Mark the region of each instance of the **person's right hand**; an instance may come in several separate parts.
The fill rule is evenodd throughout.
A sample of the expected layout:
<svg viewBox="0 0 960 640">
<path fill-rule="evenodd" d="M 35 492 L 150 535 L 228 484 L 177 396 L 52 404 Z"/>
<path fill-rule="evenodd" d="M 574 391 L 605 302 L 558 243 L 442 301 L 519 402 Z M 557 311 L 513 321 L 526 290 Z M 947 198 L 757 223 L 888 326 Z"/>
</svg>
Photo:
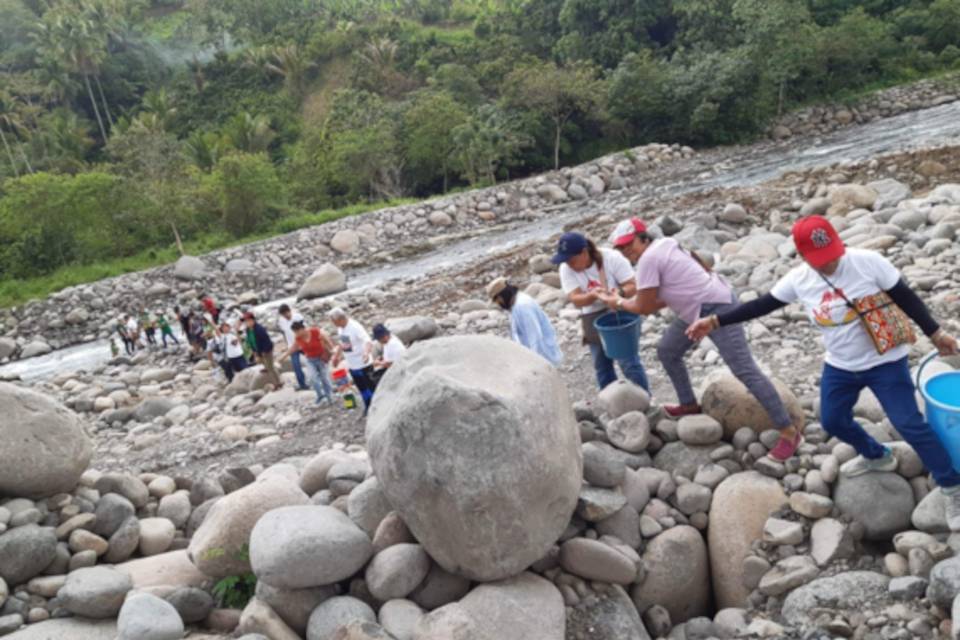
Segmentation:
<svg viewBox="0 0 960 640">
<path fill-rule="evenodd" d="M 712 317 L 708 317 L 706 318 L 701 318 L 689 326 L 686 332 L 687 337 L 694 342 L 698 342 L 714 330 L 714 323 Z"/>
<path fill-rule="evenodd" d="M 941 356 L 948 356 L 960 353 L 960 348 L 958 348 L 958 340 L 944 331 L 940 331 L 931 338 L 937 348 Z"/>
</svg>

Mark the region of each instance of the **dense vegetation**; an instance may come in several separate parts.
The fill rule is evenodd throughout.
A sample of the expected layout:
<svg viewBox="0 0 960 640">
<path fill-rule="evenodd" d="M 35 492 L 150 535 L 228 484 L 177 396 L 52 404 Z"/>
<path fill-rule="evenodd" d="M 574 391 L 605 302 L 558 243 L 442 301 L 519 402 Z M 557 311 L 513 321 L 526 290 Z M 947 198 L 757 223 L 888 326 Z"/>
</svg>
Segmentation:
<svg viewBox="0 0 960 640">
<path fill-rule="evenodd" d="M 169 258 L 175 246 L 210 247 L 315 222 L 331 215 L 310 212 L 401 197 L 422 197 L 469 185 L 483 184 L 580 161 L 620 147 L 654 140 L 704 145 L 730 142 L 755 134 L 779 112 L 805 102 L 959 66 L 960 0 L 291 0 L 0 0 L 0 278 L 4 302 L 22 297 L 20 280 L 46 276 L 45 287 L 68 283 L 61 270 L 116 259 L 121 270 Z"/>
</svg>

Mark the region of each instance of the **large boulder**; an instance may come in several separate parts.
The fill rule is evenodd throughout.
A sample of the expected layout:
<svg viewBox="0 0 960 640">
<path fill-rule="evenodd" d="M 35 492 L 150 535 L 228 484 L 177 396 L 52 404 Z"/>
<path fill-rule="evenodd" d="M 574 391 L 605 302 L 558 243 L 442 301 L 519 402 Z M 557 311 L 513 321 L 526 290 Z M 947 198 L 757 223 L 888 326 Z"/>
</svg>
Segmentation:
<svg viewBox="0 0 960 640">
<path fill-rule="evenodd" d="M 897 473 L 874 472 L 851 478 L 842 475 L 834 491 L 833 499 L 842 514 L 862 524 L 865 530 L 865 537 L 869 540 L 887 540 L 897 533 L 911 528 L 911 516 L 916 505 L 913 491 L 910 483 Z"/>
<path fill-rule="evenodd" d="M 9 637 L 22 640 L 117 640 L 117 625 L 115 620 L 88 620 L 80 618 L 57 618 L 29 625 L 16 632 L 15 636 Z"/>
<path fill-rule="evenodd" d="M 325 263 L 312 273 L 302 285 L 297 294 L 297 300 L 318 298 L 346 290 L 346 276 L 337 266 L 330 263 Z"/>
<path fill-rule="evenodd" d="M 764 526 L 770 514 L 787 504 L 787 498 L 779 482 L 756 472 L 750 471 L 729 476 L 715 490 L 711 507 L 708 535 L 709 551 L 714 591 L 718 609 L 746 607 L 750 591 L 742 582 L 744 559 L 750 554 L 753 542 L 762 538 Z"/>
<path fill-rule="evenodd" d="M 859 208 L 866 209 L 872 209 L 878 198 L 878 194 L 872 187 L 851 183 L 836 185 L 830 188 L 828 195 L 832 205 L 837 206 L 843 206 L 847 207 L 846 211 Z"/>
<path fill-rule="evenodd" d="M 0 337 L 0 361 L 13 355 L 16 351 L 18 347 L 17 342 L 10 338 Z"/>
<path fill-rule="evenodd" d="M 200 279 L 205 276 L 207 271 L 205 263 L 198 258 L 185 255 L 178 259 L 174 266 L 174 277 L 180 280 L 191 281 Z"/>
<path fill-rule="evenodd" d="M 711 601 L 711 593 L 707 547 L 700 533 L 692 526 L 682 525 L 668 529 L 651 540 L 643 555 L 643 564 L 648 573 L 641 583 L 633 587 L 631 595 L 638 611 L 644 611 L 654 604 L 659 604 L 669 612 L 673 623 L 678 624 L 695 617 L 708 615 Z"/>
<path fill-rule="evenodd" d="M 739 380 L 729 373 L 721 372 L 708 376 L 701 399 L 702 411 L 720 422 L 724 429 L 724 435 L 726 439 L 732 438 L 735 432 L 742 427 L 749 427 L 758 432 L 776 428 L 770 417 L 757 400 Z M 803 410 L 796 396 L 784 383 L 777 379 L 771 380 L 789 414 L 796 422 L 800 422 L 804 416 Z"/>
<path fill-rule="evenodd" d="M 307 640 L 332 640 L 337 629 L 354 621 L 360 621 L 377 622 L 376 613 L 363 601 L 350 596 L 337 596 L 329 599 L 321 603 L 314 611 L 309 618 L 306 636 Z"/>
<path fill-rule="evenodd" d="M 367 534 L 340 510 L 331 506 L 284 506 L 269 512 L 258 521 L 252 532 L 249 551 L 252 568 L 259 579 L 274 587 L 285 589 L 301 589 L 331 584 L 349 578 L 363 567 L 373 554 L 372 544 Z"/>
<path fill-rule="evenodd" d="M 439 327 L 437 323 L 433 318 L 426 316 L 411 316 L 409 317 L 392 318 L 387 320 L 385 324 L 388 329 L 403 342 L 407 345 L 409 345 L 415 342 L 432 338 L 438 333 Z"/>
<path fill-rule="evenodd" d="M 0 419 L 0 490 L 0 495 L 39 498 L 73 491 L 91 459 L 92 445 L 75 414 L 57 402 L 36 392 L 9 384 L 0 383 L 0 405 L 3 409 Z"/>
<path fill-rule="evenodd" d="M 486 336 L 459 336 L 428 341 L 414 346 L 381 382 L 368 419 L 367 438 L 372 465 L 387 497 L 426 551 L 445 569 L 483 582 L 513 576 L 544 556 L 566 528 L 577 502 L 581 484 L 582 464 L 579 433 L 564 382 L 546 361 L 512 341 Z"/>
<path fill-rule="evenodd" d="M 346 254 L 353 253 L 359 250 L 361 242 L 361 237 L 356 231 L 349 229 L 345 229 L 337 232 L 330 241 L 330 246 L 337 252 Z"/>
<path fill-rule="evenodd" d="M 883 209 L 895 207 L 896 205 L 912 196 L 912 191 L 910 186 L 891 178 L 888 178 L 868 183 L 866 186 L 877 193 L 877 198 L 874 204 L 874 208 L 879 211 Z"/>
<path fill-rule="evenodd" d="M 20 352 L 20 359 L 25 360 L 34 357 L 45 355 L 52 352 L 52 347 L 44 341 L 35 339 L 23 346 Z"/>
<path fill-rule="evenodd" d="M 211 508 L 202 524 L 195 533 L 188 548 L 189 558 L 199 570 L 210 577 L 219 578 L 242 574 L 251 570 L 250 561 L 245 552 L 255 525 L 264 514 L 280 507 L 302 505 L 308 505 L 310 500 L 295 483 L 281 476 L 271 475 L 255 482 L 218 500 Z"/>
</svg>

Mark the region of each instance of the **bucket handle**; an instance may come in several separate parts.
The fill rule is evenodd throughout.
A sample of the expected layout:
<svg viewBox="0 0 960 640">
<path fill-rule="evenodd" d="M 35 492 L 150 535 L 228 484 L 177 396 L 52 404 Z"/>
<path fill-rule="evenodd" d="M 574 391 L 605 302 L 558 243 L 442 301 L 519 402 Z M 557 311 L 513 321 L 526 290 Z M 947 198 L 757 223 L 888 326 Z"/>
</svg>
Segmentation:
<svg viewBox="0 0 960 640">
<path fill-rule="evenodd" d="M 921 386 L 921 382 L 922 373 L 926 366 L 929 364 L 940 355 L 938 350 L 934 350 L 922 359 L 915 375 L 915 385 L 925 399 L 926 398 L 926 394 Z"/>
</svg>

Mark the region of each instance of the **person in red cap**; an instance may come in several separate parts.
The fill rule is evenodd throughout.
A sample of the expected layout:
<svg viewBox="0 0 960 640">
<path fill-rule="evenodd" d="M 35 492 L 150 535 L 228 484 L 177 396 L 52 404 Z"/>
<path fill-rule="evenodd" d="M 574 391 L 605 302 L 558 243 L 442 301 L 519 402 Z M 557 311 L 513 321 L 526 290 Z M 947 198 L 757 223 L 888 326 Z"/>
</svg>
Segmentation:
<svg viewBox="0 0 960 640">
<path fill-rule="evenodd" d="M 635 266 L 636 296 L 626 300 L 615 295 L 604 298 L 611 308 L 621 308 L 629 312 L 648 315 L 668 306 L 678 317 L 666 330 L 658 345 L 657 354 L 677 393 L 680 405 L 663 407 L 671 417 L 701 413 L 684 360 L 685 353 L 695 344 L 685 334 L 688 327 L 702 316 L 722 313 L 738 306 L 737 298 L 731 287 L 696 256 L 682 249 L 676 240 L 670 238 L 654 239 L 643 222 L 635 218 L 618 223 L 609 240 Z M 781 462 L 794 454 L 802 439 L 796 420 L 790 416 L 770 379 L 761 371 L 753 357 L 742 325 L 733 325 L 716 332 L 711 338 L 722 357 L 733 373 L 759 401 L 781 433 L 781 440 L 769 455 Z"/>
<path fill-rule="evenodd" d="M 889 448 L 879 443 L 854 420 L 853 410 L 863 388 L 870 388 L 899 434 L 912 446 L 948 498 L 946 514 L 951 531 L 960 531 L 960 473 L 953 469 L 949 455 L 919 410 L 908 363 L 909 345 L 904 344 L 880 353 L 864 326 L 854 305 L 857 299 L 885 292 L 930 338 L 942 355 L 958 353 L 957 340 L 943 330 L 920 299 L 907 285 L 894 265 L 877 252 L 847 247 L 829 221 L 819 216 L 809 216 L 796 222 L 792 230 L 795 245 L 804 262 L 779 280 L 769 293 L 734 310 L 701 319 L 688 329 L 689 338 L 698 340 L 713 331 L 762 316 L 793 302 L 800 302 L 822 334 L 827 356 L 821 379 L 821 419 L 825 431 L 854 447 L 860 455 L 841 466 L 841 473 L 851 478 L 873 471 L 894 471 L 899 463 Z"/>
</svg>

